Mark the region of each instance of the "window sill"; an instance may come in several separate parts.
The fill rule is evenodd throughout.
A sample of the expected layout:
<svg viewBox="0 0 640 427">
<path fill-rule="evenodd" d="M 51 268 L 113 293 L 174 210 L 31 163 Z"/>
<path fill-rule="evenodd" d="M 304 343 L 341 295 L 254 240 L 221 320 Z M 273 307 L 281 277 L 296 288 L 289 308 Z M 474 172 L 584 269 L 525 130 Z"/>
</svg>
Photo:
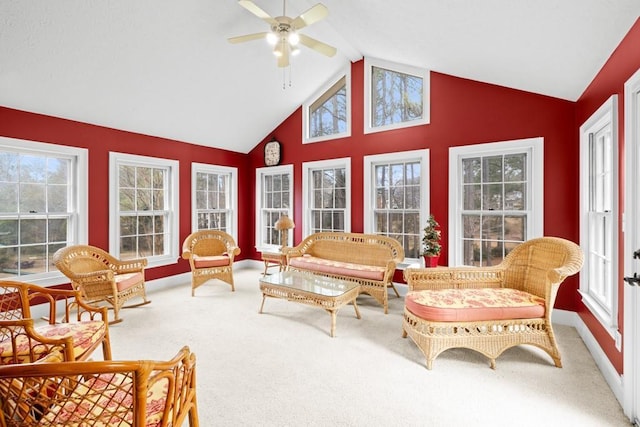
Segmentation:
<svg viewBox="0 0 640 427">
<path fill-rule="evenodd" d="M 616 337 L 616 333 L 618 329 L 617 324 L 613 320 L 615 317 L 608 314 L 604 307 L 600 304 L 591 296 L 587 293 L 583 291 L 579 290 L 579 292 L 582 297 L 582 302 L 599 322 L 602 326 L 607 332 L 615 341 Z"/>
</svg>

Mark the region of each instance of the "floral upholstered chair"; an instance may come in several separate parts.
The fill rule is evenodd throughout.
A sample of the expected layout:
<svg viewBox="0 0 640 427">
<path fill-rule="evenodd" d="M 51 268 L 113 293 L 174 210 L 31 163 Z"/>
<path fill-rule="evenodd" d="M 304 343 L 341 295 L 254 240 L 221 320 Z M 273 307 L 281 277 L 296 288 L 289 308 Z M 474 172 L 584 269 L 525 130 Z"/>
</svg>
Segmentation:
<svg viewBox="0 0 640 427">
<path fill-rule="evenodd" d="M 47 288 L 15 281 L 0 281 L 0 364 L 13 364 L 33 362 L 54 351 L 59 351 L 63 356 L 65 361 L 86 360 L 97 347 L 102 346 L 103 360 L 111 360 L 107 309 L 90 306 L 82 302 L 79 291 Z M 31 304 L 38 304 L 38 309 L 42 308 L 46 309 L 46 320 L 33 318 L 31 308 Z"/>
<path fill-rule="evenodd" d="M 148 263 L 145 258 L 126 260 L 119 260 L 100 248 L 87 245 L 73 245 L 58 250 L 54 255 L 53 260 L 57 268 L 70 279 L 73 287 L 81 292 L 82 298 L 91 305 L 108 304 L 114 311 L 114 319 L 111 323 L 120 323 L 119 311 L 129 299 L 141 298 L 142 302 L 125 307 L 135 307 L 150 303 L 146 296 L 144 269 Z"/>
<path fill-rule="evenodd" d="M 182 250 L 183 250 L 182 257 L 189 261 L 190 266 L 192 273 L 192 296 L 194 295 L 195 289 L 203 284 L 208 280 L 216 278 L 229 284 L 234 292 L 233 269 L 233 264 L 235 256 L 239 255 L 241 250 L 236 244 L 232 236 L 225 232 L 216 230 L 201 230 L 191 234 L 184 240 Z"/>
<path fill-rule="evenodd" d="M 61 362 L 62 358 L 59 352 L 53 352 L 39 362 L 18 366 L 0 366 L 0 424 L 4 426 L 130 426 L 179 427 L 188 419 L 190 427 L 198 427 L 195 372 L 195 355 L 185 346 L 173 359 L 165 362 L 145 360 L 129 361 L 113 361 Z"/>
</svg>

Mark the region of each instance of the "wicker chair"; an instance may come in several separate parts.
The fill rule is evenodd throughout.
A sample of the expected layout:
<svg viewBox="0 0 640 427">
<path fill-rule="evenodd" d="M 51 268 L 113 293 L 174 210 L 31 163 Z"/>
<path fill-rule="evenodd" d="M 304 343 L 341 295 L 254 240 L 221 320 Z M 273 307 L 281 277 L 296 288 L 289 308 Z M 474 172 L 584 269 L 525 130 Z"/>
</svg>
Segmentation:
<svg viewBox="0 0 640 427">
<path fill-rule="evenodd" d="M 552 327 L 551 317 L 557 292 L 565 278 L 578 272 L 582 266 L 583 256 L 581 249 L 574 243 L 557 237 L 543 237 L 530 240 L 515 247 L 499 265 L 491 267 L 477 267 L 406 269 L 404 274 L 409 288 L 405 301 L 403 328 L 403 337 L 410 336 L 425 355 L 427 368 L 431 369 L 433 361 L 440 353 L 450 348 L 468 348 L 478 351 L 490 359 L 491 367 L 495 369 L 495 359 L 508 348 L 523 344 L 529 344 L 539 347 L 550 355 L 557 367 L 562 367 L 561 359 Z M 445 290 L 458 289 L 465 291 L 478 290 L 487 288 L 504 288 L 516 290 L 536 302 L 536 309 L 544 314 L 534 318 L 507 318 L 495 315 L 495 311 L 500 311 L 505 307 L 495 306 L 489 308 L 495 309 L 490 318 L 475 321 L 441 320 L 428 319 L 423 315 L 417 315 L 406 307 L 414 297 L 425 297 L 413 293 L 428 289 L 427 298 Z M 463 308 L 447 308 L 449 314 L 460 315 Z M 513 308 L 509 306 L 503 313 Z"/>
<path fill-rule="evenodd" d="M 72 286 L 80 291 L 83 299 L 90 304 L 108 304 L 114 311 L 114 318 L 111 323 L 120 323 L 119 311 L 129 299 L 138 297 L 143 299 L 140 303 L 126 306 L 125 308 L 141 306 L 152 302 L 146 298 L 144 269 L 148 262 L 145 258 L 120 261 L 102 249 L 87 245 L 74 245 L 59 249 L 54 255 L 53 260 L 58 269 L 71 280 Z"/>
<path fill-rule="evenodd" d="M 190 427 L 199 426 L 196 397 L 195 355 L 186 346 L 172 359 L 165 362 L 144 360 L 134 361 L 106 361 L 62 362 L 60 353 L 53 352 L 40 362 L 17 366 L 0 366 L 0 425 L 9 427 L 44 426 L 181 426 L 188 419 Z"/>
<path fill-rule="evenodd" d="M 201 230 L 191 234 L 184 240 L 182 250 L 182 257 L 189 261 L 190 266 L 192 273 L 192 297 L 195 293 L 195 289 L 211 279 L 216 278 L 225 282 L 231 286 L 231 290 L 235 292 L 233 276 L 233 266 L 234 258 L 239 255 L 241 250 L 236 244 L 232 236 L 223 231 L 213 230 Z"/>
<path fill-rule="evenodd" d="M 60 351 L 66 361 L 83 360 L 87 359 L 97 347 L 102 345 L 103 360 L 111 360 L 111 354 L 107 309 L 90 306 L 82 302 L 79 291 L 47 288 L 15 281 L 0 281 L 0 364 L 12 364 L 33 362 L 54 351 Z M 46 321 L 33 319 L 30 304 L 43 304 L 48 316 Z"/>
</svg>

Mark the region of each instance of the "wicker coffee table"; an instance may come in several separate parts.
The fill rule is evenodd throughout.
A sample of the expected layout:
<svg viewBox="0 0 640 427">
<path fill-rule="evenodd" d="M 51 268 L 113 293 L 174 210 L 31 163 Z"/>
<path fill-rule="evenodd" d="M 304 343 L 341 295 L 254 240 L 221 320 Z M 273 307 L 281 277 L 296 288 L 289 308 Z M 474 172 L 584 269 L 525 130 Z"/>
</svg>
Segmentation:
<svg viewBox="0 0 640 427">
<path fill-rule="evenodd" d="M 357 319 L 361 318 L 359 310 L 356 303 L 356 299 L 359 293 L 359 284 L 355 282 L 292 271 L 285 271 L 259 278 L 263 298 L 259 313 L 263 313 L 264 302 L 267 297 L 284 299 L 325 309 L 331 316 L 331 337 L 335 337 L 336 317 L 337 312 L 342 306 L 352 303 L 354 307 Z"/>
</svg>

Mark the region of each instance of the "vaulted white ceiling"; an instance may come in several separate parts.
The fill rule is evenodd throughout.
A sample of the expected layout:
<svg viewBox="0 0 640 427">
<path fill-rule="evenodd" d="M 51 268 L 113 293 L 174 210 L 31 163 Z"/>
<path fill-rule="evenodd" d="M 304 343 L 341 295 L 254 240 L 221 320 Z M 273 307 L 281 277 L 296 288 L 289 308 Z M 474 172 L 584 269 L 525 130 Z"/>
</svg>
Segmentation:
<svg viewBox="0 0 640 427">
<path fill-rule="evenodd" d="M 13 108 L 244 153 L 252 149 L 323 84 L 352 62 L 368 56 L 430 69 L 434 71 L 576 101 L 640 15 L 639 0 L 385 0 L 321 0 L 329 9 L 329 17 L 302 30 L 305 34 L 337 47 L 339 53 L 331 59 L 303 47 L 302 55 L 293 58 L 291 69 L 279 69 L 268 45 L 262 40 L 233 45 L 227 42 L 228 37 L 268 30 L 268 25 L 231 0 L 0 0 L 0 105 Z M 289 0 L 286 8 L 288 16 L 296 16 L 318 2 L 314 0 Z M 254 0 L 257 5 L 272 16 L 282 15 L 282 0 Z"/>
</svg>

